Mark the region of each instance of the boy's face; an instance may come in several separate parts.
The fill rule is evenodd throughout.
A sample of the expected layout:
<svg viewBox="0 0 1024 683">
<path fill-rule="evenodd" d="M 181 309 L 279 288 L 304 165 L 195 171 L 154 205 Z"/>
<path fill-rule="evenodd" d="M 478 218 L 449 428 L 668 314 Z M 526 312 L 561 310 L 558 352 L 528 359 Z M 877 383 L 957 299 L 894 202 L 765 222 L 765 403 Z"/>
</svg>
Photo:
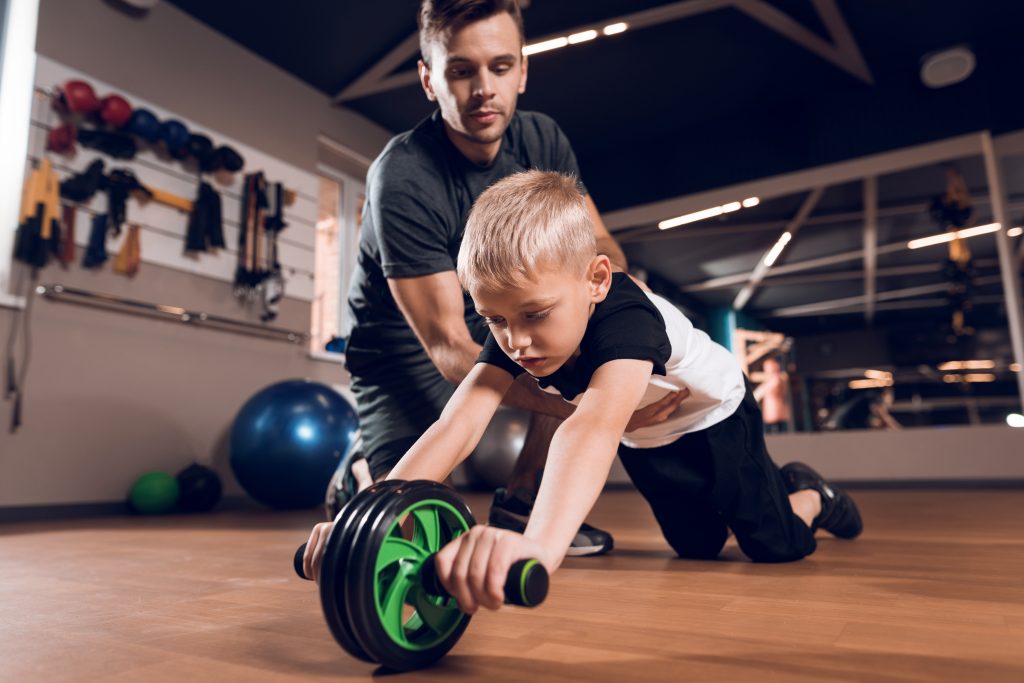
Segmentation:
<svg viewBox="0 0 1024 683">
<path fill-rule="evenodd" d="M 594 304 L 604 300 L 611 282 L 611 267 L 607 256 L 595 256 L 583 277 L 549 267 L 535 274 L 532 280 L 519 287 L 499 290 L 483 288 L 471 291 L 476 307 L 505 353 L 534 377 L 544 377 L 552 374 L 576 354 Z"/>
<path fill-rule="evenodd" d="M 429 99 L 437 101 L 444 120 L 451 131 L 469 144 L 488 145 L 499 142 L 515 111 L 518 95 L 525 91 L 527 72 L 526 59 L 522 55 L 522 42 L 518 27 L 509 14 L 503 12 L 469 24 L 456 31 L 445 40 L 434 40 L 430 46 L 430 66 L 419 63 L 421 83 Z"/>
</svg>

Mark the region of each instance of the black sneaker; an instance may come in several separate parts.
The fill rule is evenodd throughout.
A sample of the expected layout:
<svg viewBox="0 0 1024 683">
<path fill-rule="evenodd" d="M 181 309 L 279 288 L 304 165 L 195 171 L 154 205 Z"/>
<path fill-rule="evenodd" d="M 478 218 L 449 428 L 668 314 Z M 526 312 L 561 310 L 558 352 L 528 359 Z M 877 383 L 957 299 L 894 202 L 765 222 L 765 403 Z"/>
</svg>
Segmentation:
<svg viewBox="0 0 1024 683">
<path fill-rule="evenodd" d="M 821 528 L 840 538 L 849 539 L 856 538 L 863 530 L 863 524 L 858 508 L 850 495 L 844 491 L 831 485 L 817 472 L 809 466 L 800 462 L 792 462 L 779 469 L 789 493 L 807 489 L 814 489 L 820 494 L 822 508 L 820 514 L 813 520 L 812 531 Z"/>
<path fill-rule="evenodd" d="M 534 494 L 524 489 L 519 489 L 510 494 L 503 488 L 499 488 L 495 492 L 488 520 L 490 525 L 522 533 L 524 532 L 534 501 Z M 608 533 L 584 523 L 573 540 L 566 554 L 570 556 L 587 556 L 605 554 L 613 548 L 613 537 Z"/>
</svg>

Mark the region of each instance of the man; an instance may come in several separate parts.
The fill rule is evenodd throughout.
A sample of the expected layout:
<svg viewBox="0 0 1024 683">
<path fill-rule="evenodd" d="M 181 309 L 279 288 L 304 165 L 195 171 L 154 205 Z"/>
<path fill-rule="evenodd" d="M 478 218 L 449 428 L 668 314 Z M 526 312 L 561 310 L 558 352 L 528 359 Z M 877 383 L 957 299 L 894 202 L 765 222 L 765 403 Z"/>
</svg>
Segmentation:
<svg viewBox="0 0 1024 683">
<path fill-rule="evenodd" d="M 554 121 L 543 114 L 516 111 L 517 97 L 526 90 L 527 73 L 521 13 L 516 0 L 424 0 L 419 15 L 421 55 L 419 70 L 423 91 L 439 108 L 415 128 L 392 139 L 369 170 L 358 263 L 347 299 L 352 323 L 346 353 L 363 436 L 363 452 L 370 469 L 361 473 L 362 482 L 383 478 L 425 430 L 436 420 L 455 388 L 474 366 L 488 332 L 456 278 L 455 267 L 466 219 L 476 197 L 491 184 L 515 172 L 535 168 L 580 176 L 572 146 Z M 571 414 L 574 406 L 525 383 L 516 385 L 505 400 L 508 404 L 532 411 L 531 428 L 507 489 L 497 491 L 490 518 L 492 525 L 523 530 L 550 439 L 560 420 Z M 626 270 L 625 256 L 607 231 L 589 194 L 586 199 L 601 253 L 606 254 L 618 268 Z M 608 533 L 583 525 L 569 554 L 599 554 L 613 547 Z M 684 396 L 674 394 L 634 415 L 630 430 L 665 420 Z M 352 469 L 360 477 L 358 462 Z"/>
</svg>

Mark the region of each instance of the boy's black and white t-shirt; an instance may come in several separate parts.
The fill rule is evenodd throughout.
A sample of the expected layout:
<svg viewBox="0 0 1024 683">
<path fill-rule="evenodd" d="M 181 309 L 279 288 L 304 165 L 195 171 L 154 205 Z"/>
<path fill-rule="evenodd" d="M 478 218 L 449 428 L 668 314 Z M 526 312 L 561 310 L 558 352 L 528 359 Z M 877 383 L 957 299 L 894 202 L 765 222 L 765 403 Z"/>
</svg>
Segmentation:
<svg viewBox="0 0 1024 683">
<path fill-rule="evenodd" d="M 731 353 L 693 325 L 674 305 L 658 295 L 642 290 L 625 273 L 614 273 L 607 297 L 595 306 L 580 345 L 580 353 L 572 369 L 564 366 L 547 377 L 537 378 L 541 388 L 550 393 L 558 394 L 571 403 L 578 404 L 596 369 L 606 362 L 617 359 L 651 360 L 654 365 L 649 387 L 637 408 L 645 406 L 678 389 L 688 389 L 691 393 L 665 422 L 633 431 L 623 436 L 622 443 L 633 448 L 652 448 L 669 444 L 685 434 L 707 428 L 729 417 L 741 403 L 746 389 L 743 375 L 738 363 Z M 515 377 L 526 371 L 506 355 L 493 336 L 489 334 L 478 360 L 503 368 Z"/>
</svg>

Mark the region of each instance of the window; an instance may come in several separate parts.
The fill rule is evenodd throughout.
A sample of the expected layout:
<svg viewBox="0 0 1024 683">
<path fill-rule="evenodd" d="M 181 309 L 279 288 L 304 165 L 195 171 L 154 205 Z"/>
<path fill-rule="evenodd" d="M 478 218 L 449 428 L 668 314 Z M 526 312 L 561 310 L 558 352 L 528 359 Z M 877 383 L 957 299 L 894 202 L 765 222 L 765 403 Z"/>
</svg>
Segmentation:
<svg viewBox="0 0 1024 683">
<path fill-rule="evenodd" d="M 364 184 L 349 176 L 321 164 L 319 168 L 320 178 L 315 242 L 314 291 L 311 313 L 311 353 L 325 352 L 328 342 L 342 335 L 347 323 L 346 297 L 350 279 L 355 268 L 365 191 Z"/>
</svg>

